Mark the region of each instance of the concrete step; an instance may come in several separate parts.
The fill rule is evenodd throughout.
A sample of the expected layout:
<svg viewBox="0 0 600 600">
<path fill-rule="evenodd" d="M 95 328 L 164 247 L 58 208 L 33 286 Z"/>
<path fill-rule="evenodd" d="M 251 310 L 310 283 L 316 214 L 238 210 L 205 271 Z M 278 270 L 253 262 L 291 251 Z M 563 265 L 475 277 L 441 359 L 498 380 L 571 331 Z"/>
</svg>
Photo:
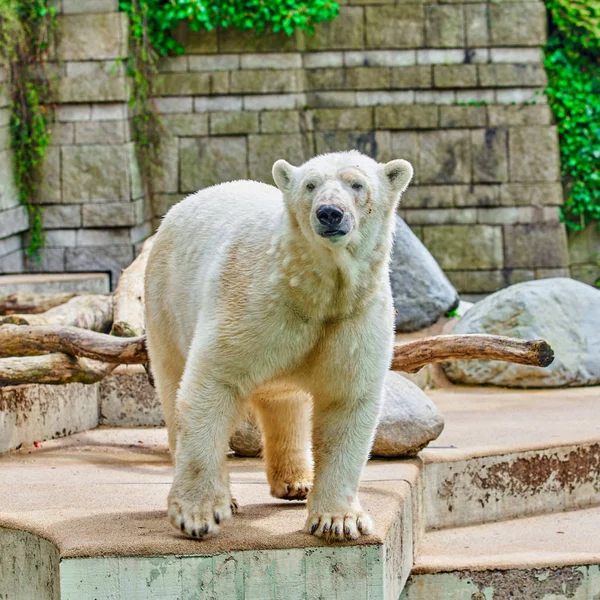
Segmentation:
<svg viewBox="0 0 600 600">
<path fill-rule="evenodd" d="M 337 598 L 397 600 L 409 574 L 423 529 L 419 483 L 421 460 L 375 462 L 367 466 L 361 484 L 362 505 L 375 519 L 376 533 L 349 545 L 328 545 L 301 531 L 306 517 L 305 503 L 272 499 L 260 459 L 230 459 L 228 464 L 234 493 L 242 512 L 223 524 L 220 536 L 202 541 L 189 540 L 170 527 L 166 517 L 167 495 L 173 475 L 164 429 L 97 429 L 0 456 L 0 489 L 9 491 L 0 495 L 0 588 L 7 598 L 82 600 L 132 600 L 136 598 L 188 599 Z"/>
<path fill-rule="evenodd" d="M 5 275 L 0 276 L 0 297 L 18 292 L 41 293 L 79 292 L 96 293 L 110 293 L 110 277 L 108 273 L 38 273 L 36 274 L 27 274 Z"/>
<path fill-rule="evenodd" d="M 412 574 L 402 595 L 402 600 L 544 600 L 597 600 L 600 596 L 600 507 L 437 531 L 426 533 Z"/>
</svg>

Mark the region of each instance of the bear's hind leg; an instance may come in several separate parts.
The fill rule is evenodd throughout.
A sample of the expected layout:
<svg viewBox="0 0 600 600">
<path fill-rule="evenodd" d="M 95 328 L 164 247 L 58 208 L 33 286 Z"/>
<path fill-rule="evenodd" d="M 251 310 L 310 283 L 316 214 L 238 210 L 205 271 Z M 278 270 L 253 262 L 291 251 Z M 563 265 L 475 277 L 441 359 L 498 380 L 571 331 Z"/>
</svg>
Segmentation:
<svg viewBox="0 0 600 600">
<path fill-rule="evenodd" d="M 313 470 L 311 451 L 311 419 L 312 399 L 310 395 L 294 387 L 282 385 L 273 386 L 257 391 L 251 399 L 263 432 L 266 469 L 272 496 L 289 500 L 302 500 L 306 498 L 312 486 Z"/>
</svg>

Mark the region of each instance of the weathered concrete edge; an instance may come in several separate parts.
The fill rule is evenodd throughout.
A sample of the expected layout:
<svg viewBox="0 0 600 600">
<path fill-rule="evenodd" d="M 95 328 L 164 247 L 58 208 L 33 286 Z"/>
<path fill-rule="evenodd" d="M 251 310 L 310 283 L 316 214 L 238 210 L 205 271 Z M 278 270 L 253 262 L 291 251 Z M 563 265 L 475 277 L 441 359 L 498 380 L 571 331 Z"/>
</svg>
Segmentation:
<svg viewBox="0 0 600 600">
<path fill-rule="evenodd" d="M 425 497 L 424 502 L 426 529 L 440 529 L 533 515 L 550 513 L 600 504 L 600 480 L 597 475 L 600 470 L 600 442 L 563 446 L 562 447 L 437 463 L 425 463 L 424 475 Z"/>
</svg>

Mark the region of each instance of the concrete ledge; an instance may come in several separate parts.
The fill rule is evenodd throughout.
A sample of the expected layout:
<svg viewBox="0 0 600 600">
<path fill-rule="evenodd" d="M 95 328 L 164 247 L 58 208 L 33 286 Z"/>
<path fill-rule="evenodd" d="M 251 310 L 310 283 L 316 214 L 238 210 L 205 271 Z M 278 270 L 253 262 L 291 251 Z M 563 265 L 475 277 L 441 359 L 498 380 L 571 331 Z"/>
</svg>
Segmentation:
<svg viewBox="0 0 600 600">
<path fill-rule="evenodd" d="M 38 274 L 25 274 L 0 276 L 0 296 L 9 295 L 17 292 L 40 293 L 77 292 L 98 293 L 110 293 L 110 276 L 106 273 L 40 273 Z"/>
</svg>

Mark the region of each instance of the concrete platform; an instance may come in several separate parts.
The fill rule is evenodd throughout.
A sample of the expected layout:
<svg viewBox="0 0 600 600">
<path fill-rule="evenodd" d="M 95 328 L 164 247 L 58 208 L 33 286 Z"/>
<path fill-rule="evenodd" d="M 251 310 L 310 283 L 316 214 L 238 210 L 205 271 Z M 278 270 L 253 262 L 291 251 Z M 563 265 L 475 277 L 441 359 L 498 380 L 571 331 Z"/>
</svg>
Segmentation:
<svg viewBox="0 0 600 600">
<path fill-rule="evenodd" d="M 351 590 L 355 599 L 397 599 L 413 564 L 416 542 L 420 535 L 418 480 L 421 464 L 419 460 L 375 462 L 367 467 L 360 487 L 363 506 L 376 520 L 376 533 L 351 544 L 331 546 L 301 531 L 306 517 L 305 503 L 280 501 L 272 498 L 259 459 L 230 459 L 229 464 L 233 492 L 240 504 L 241 514 L 223 524 L 221 536 L 199 542 L 183 537 L 166 522 L 166 500 L 173 474 L 167 450 L 166 431 L 153 429 L 100 429 L 44 443 L 40 447 L 8 454 L 0 458 L 0 488 L 9 491 L 0 498 L 0 539 L 3 547 L 12 546 L 17 553 L 35 555 L 54 590 L 58 586 L 62 599 L 158 597 L 163 598 L 194 598 L 201 580 L 207 591 L 220 590 L 215 596 L 200 595 L 207 598 L 263 598 L 264 589 L 277 589 L 277 598 L 342 597 Z M 0 554 L 0 574 L 24 587 L 29 582 L 10 570 L 12 558 Z M 40 548 L 39 537 L 51 543 L 55 561 L 42 560 L 49 552 Z"/>
<path fill-rule="evenodd" d="M 539 516 L 482 525 L 428 532 L 424 539 L 410 579 L 402 596 L 406 600 L 455 600 L 488 599 L 501 600 L 506 598 L 528 600 L 536 598 L 594 600 L 600 597 L 600 507 Z"/>
<path fill-rule="evenodd" d="M 79 292 L 96 293 L 110 293 L 110 275 L 106 273 L 40 273 L 36 274 L 21 274 L 0 276 L 0 297 L 18 292 L 41 293 Z"/>
</svg>

